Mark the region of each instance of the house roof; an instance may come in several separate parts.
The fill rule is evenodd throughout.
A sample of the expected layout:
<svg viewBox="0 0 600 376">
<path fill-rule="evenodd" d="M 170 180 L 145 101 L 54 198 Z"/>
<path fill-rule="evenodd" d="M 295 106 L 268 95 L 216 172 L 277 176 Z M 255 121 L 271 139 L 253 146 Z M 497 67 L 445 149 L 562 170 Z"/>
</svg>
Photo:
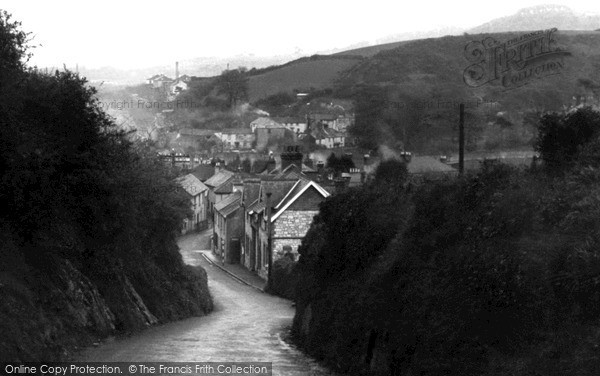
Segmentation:
<svg viewBox="0 0 600 376">
<path fill-rule="evenodd" d="M 281 124 L 294 124 L 292 123 L 306 124 L 307 122 L 308 121 L 304 118 L 300 117 L 274 117 L 273 120 Z"/>
<path fill-rule="evenodd" d="M 217 194 L 225 194 L 232 193 L 233 191 L 233 183 L 234 179 L 230 178 L 222 184 L 216 187 L 215 186 L 214 193 Z"/>
<path fill-rule="evenodd" d="M 190 173 L 197 177 L 200 181 L 205 181 L 209 179 L 210 177 L 214 175 L 215 170 L 214 166 L 210 165 L 198 165 L 198 166 L 194 168 Z"/>
<path fill-rule="evenodd" d="M 248 206 L 250 205 L 258 199 L 260 190 L 260 179 L 246 179 L 243 186 L 242 203 Z"/>
<path fill-rule="evenodd" d="M 271 193 L 271 206 L 274 206 L 281 201 L 295 184 L 297 183 L 298 179 L 270 179 L 268 180 L 262 180 L 261 183 L 259 198 L 262 202 L 266 202 L 266 193 L 269 192 Z"/>
<path fill-rule="evenodd" d="M 320 194 L 325 198 L 331 196 L 325 189 L 315 182 L 310 180 L 304 180 L 300 179 L 276 206 L 277 211 L 271 218 L 271 222 L 273 222 L 294 202 L 305 192 L 312 187 Z"/>
<path fill-rule="evenodd" d="M 270 118 L 266 117 L 260 117 L 250 123 L 252 127 L 253 126 L 257 128 L 284 128 L 284 126 Z"/>
<path fill-rule="evenodd" d="M 253 134 L 252 130 L 248 128 L 228 128 L 230 129 L 225 129 L 221 130 L 221 133 L 226 134 Z"/>
<path fill-rule="evenodd" d="M 158 81 L 156 80 L 167 81 L 172 81 L 174 80 L 168 77 L 163 74 L 157 74 L 147 79 L 147 80 Z"/>
<path fill-rule="evenodd" d="M 265 208 L 265 203 L 260 201 L 257 199 L 251 203 L 247 208 L 248 213 L 252 214 L 253 213 L 261 213 Z"/>
<path fill-rule="evenodd" d="M 311 133 L 313 137 L 318 140 L 321 139 L 329 138 L 334 137 L 345 137 L 345 133 L 337 131 L 334 129 L 320 125 L 316 125 Z"/>
<path fill-rule="evenodd" d="M 234 192 L 215 205 L 215 210 L 225 217 L 226 217 L 235 212 L 239 207 L 240 209 L 240 204 L 241 192 Z"/>
<path fill-rule="evenodd" d="M 457 170 L 433 157 L 429 156 L 412 156 L 411 160 L 407 165 L 408 172 L 411 174 L 419 174 L 442 173 L 450 173 L 452 174 L 457 173 Z"/>
<path fill-rule="evenodd" d="M 221 170 L 204 182 L 204 184 L 212 188 L 217 187 L 224 183 L 229 179 L 233 177 L 234 173 L 230 171 L 225 170 Z"/>
<path fill-rule="evenodd" d="M 208 189 L 208 187 L 203 183 L 195 176 L 192 174 L 187 174 L 187 175 L 177 178 L 176 181 L 179 185 L 181 185 L 186 192 L 192 196 L 195 196 Z"/>
</svg>

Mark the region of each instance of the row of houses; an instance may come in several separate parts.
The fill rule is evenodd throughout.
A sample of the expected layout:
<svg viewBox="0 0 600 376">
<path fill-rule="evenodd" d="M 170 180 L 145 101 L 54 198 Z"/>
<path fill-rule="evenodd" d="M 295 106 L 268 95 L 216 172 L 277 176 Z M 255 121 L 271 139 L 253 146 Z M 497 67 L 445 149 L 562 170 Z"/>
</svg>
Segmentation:
<svg viewBox="0 0 600 376">
<path fill-rule="evenodd" d="M 240 264 L 267 280 L 273 262 L 283 257 L 298 260 L 298 249 L 319 209 L 319 204 L 332 194 L 348 187 L 364 184 L 369 179 L 365 171 L 371 171 L 378 161 L 370 161 L 366 154 L 362 165 L 336 177 L 319 162 L 316 169 L 307 165 L 298 147 L 288 147 L 280 156 L 281 161 L 278 166 L 273 165 L 259 173 L 234 172 L 214 166 L 214 174 L 207 179 L 208 166 L 204 166 L 199 170 L 180 178 L 179 182 L 190 196 L 194 215 L 183 223 L 182 233 L 195 229 L 207 228 L 212 222 L 212 251 L 225 263 Z M 413 156 L 409 153 L 401 153 L 413 181 L 457 175 L 457 171 L 436 158 L 428 156 Z"/>
<path fill-rule="evenodd" d="M 310 169 L 303 164 L 303 155 L 296 147 L 282 152 L 280 166 L 259 174 L 253 173 L 232 172 L 224 169 L 219 170 L 203 184 L 207 187 L 207 209 L 213 223 L 212 240 L 212 251 L 226 263 L 240 264 L 267 280 L 271 264 L 282 257 L 298 258 L 298 248 L 319 209 L 319 203 L 332 193 L 333 187 L 324 188 L 310 173 L 317 170 Z"/>
<path fill-rule="evenodd" d="M 331 149 L 348 146 L 348 138 L 345 131 L 340 131 L 324 122 L 317 122 L 309 126 L 308 120 L 289 118 L 280 118 L 278 122 L 275 118 L 261 117 L 250 123 L 250 128 L 234 128 L 219 130 L 197 129 L 183 128 L 172 137 L 171 146 L 183 149 L 194 148 L 200 150 L 216 151 L 237 150 L 249 150 L 254 149 L 259 151 L 266 150 L 269 145 L 276 144 L 293 143 L 312 138 L 315 144 Z"/>
</svg>

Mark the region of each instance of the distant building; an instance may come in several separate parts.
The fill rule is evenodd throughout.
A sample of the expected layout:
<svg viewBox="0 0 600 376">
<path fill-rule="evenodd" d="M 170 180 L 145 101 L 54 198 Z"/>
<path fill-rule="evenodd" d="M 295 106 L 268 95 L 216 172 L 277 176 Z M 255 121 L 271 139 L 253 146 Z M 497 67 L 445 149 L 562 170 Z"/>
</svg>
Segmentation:
<svg viewBox="0 0 600 376">
<path fill-rule="evenodd" d="M 246 149 L 244 150 L 251 149 L 255 145 L 256 137 L 252 130 L 247 128 L 233 128 L 231 129 L 224 129 L 220 131 L 217 135 L 220 139 L 224 149 Z"/>
<path fill-rule="evenodd" d="M 171 147 L 176 147 L 185 150 L 192 148 L 197 151 L 204 151 L 211 153 L 218 149 L 221 143 L 221 141 L 215 130 L 200 129 L 184 128 L 173 134 L 170 143 Z"/>
<path fill-rule="evenodd" d="M 226 191 L 222 186 L 224 185 L 233 178 L 234 173 L 226 170 L 221 169 L 215 173 L 212 177 L 205 181 L 204 184 L 209 188 L 208 201 L 208 206 L 209 214 L 211 217 L 214 211 L 214 206 L 218 203 L 227 195 L 231 193 L 231 191 Z"/>
<path fill-rule="evenodd" d="M 176 95 L 188 89 L 188 85 L 190 81 L 191 80 L 189 76 L 185 75 L 183 75 L 169 84 L 170 92 L 172 95 Z"/>
<path fill-rule="evenodd" d="M 231 194 L 219 203 L 215 205 L 214 216 L 213 239 L 213 252 L 219 256 L 224 262 L 234 264 L 240 263 L 241 251 L 241 245 L 244 235 L 244 212 L 241 206 L 241 197 L 242 193 L 238 191 Z"/>
<path fill-rule="evenodd" d="M 181 232 L 184 234 L 191 231 L 201 230 L 207 228 L 208 200 L 208 187 L 192 174 L 188 174 L 175 180 L 179 184 L 188 195 L 191 203 L 192 215 L 184 220 Z"/>
<path fill-rule="evenodd" d="M 326 123 L 319 123 L 314 126 L 311 130 L 311 134 L 315 139 L 315 144 L 323 146 L 329 149 L 333 148 L 344 147 L 346 146 L 346 134 L 329 127 Z"/>
<path fill-rule="evenodd" d="M 307 131 L 308 122 L 305 118 L 285 117 L 274 118 L 275 121 L 291 131 L 296 134 L 303 133 Z"/>
<path fill-rule="evenodd" d="M 257 128 L 285 128 L 284 126 L 271 118 L 267 117 L 259 117 L 250 123 L 250 128 L 252 132 L 255 132 Z"/>
<path fill-rule="evenodd" d="M 164 88 L 171 84 L 174 80 L 168 77 L 163 74 L 159 74 L 151 77 L 147 79 L 147 83 L 151 85 L 155 88 Z"/>
</svg>

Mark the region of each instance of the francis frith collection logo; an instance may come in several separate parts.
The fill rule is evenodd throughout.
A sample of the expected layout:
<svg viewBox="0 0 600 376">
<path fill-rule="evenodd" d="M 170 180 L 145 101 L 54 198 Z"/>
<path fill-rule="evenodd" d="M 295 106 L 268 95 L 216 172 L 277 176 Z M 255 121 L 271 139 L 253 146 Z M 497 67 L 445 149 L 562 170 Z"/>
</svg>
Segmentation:
<svg viewBox="0 0 600 376">
<path fill-rule="evenodd" d="M 465 46 L 464 54 L 467 60 L 472 63 L 463 71 L 463 79 L 466 84 L 472 87 L 479 87 L 487 84 L 500 83 L 505 89 L 511 89 L 525 85 L 534 80 L 558 74 L 564 69 L 564 57 L 572 54 L 559 47 L 556 40 L 556 28 L 531 32 L 501 43 L 490 36 L 480 41 L 472 41 Z"/>
</svg>

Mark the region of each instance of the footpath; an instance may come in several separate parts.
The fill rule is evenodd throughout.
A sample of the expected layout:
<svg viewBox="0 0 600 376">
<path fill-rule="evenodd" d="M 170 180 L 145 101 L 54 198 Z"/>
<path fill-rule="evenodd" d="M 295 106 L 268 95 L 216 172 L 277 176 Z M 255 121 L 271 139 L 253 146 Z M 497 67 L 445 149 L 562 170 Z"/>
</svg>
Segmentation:
<svg viewBox="0 0 600 376">
<path fill-rule="evenodd" d="M 232 277 L 240 282 L 252 287 L 263 292 L 266 286 L 266 281 L 261 278 L 257 275 L 238 264 L 232 264 L 222 263 L 217 255 L 213 254 L 211 250 L 202 250 L 201 253 L 204 258 L 213 265 L 219 268 Z"/>
</svg>

